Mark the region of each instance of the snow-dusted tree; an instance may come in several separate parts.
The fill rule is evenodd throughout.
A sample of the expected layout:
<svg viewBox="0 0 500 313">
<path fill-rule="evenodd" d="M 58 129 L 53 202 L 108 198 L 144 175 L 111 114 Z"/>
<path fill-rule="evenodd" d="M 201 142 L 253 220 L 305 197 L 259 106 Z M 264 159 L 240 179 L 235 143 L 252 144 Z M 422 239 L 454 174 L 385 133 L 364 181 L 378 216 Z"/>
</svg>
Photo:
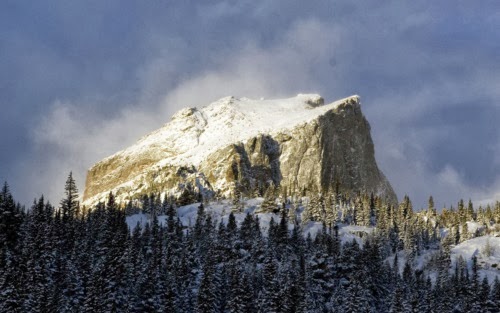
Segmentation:
<svg viewBox="0 0 500 313">
<path fill-rule="evenodd" d="M 60 204 L 62 213 L 62 218 L 63 224 L 73 219 L 79 215 L 79 211 L 78 190 L 75 181 L 73 177 L 72 172 L 70 172 L 66 181 L 65 186 L 65 198 L 62 199 Z"/>
<path fill-rule="evenodd" d="M 278 207 L 276 203 L 276 197 L 275 188 L 274 186 L 270 186 L 266 191 L 264 196 L 264 200 L 261 205 L 259 211 L 259 212 L 264 213 L 271 213 L 276 212 L 278 211 Z"/>
<path fill-rule="evenodd" d="M 407 221 L 411 219 L 413 212 L 412 204 L 410 198 L 406 195 L 405 195 L 402 202 L 401 202 L 399 206 L 398 217 L 399 223 L 403 224 Z"/>
<path fill-rule="evenodd" d="M 228 300 L 228 308 L 230 312 L 240 312 L 244 313 L 248 312 L 252 312 L 254 305 L 254 300 L 251 292 L 252 289 L 248 275 L 244 269 L 239 266 L 235 266 L 232 270 L 230 274 L 230 283 L 229 287 L 230 291 L 230 297 Z"/>
<path fill-rule="evenodd" d="M 237 213 L 241 213 L 243 209 L 244 205 L 243 204 L 243 199 L 242 194 L 238 185 L 235 184 L 234 188 L 234 192 L 232 196 L 232 206 L 231 211 Z"/>
<path fill-rule="evenodd" d="M 496 224 L 500 224 L 500 201 L 497 201 L 495 204 L 494 215 L 494 219 Z"/>
<path fill-rule="evenodd" d="M 395 290 L 392 295 L 392 297 L 390 301 L 389 310 L 390 313 L 396 313 L 405 312 L 404 309 L 403 303 L 404 299 L 404 293 L 403 288 L 399 285 L 397 286 L 396 286 Z"/>
<path fill-rule="evenodd" d="M 476 217 L 472 201 L 469 198 L 468 204 L 466 210 L 466 220 L 469 221 L 475 221 L 476 219 Z"/>
<path fill-rule="evenodd" d="M 367 291 L 363 287 L 358 281 L 354 281 L 349 284 L 347 291 L 346 298 L 342 308 L 342 312 L 351 313 L 368 313 L 372 311 L 369 304 L 368 300 Z"/>
<path fill-rule="evenodd" d="M 19 234 L 19 230 L 22 222 L 22 213 L 19 205 L 16 205 L 9 188 L 7 182 L 5 182 L 1 191 L 0 192 L 0 268 L 5 261 L 6 255 L 9 249 L 10 253 L 14 252 L 17 248 Z"/>
<path fill-rule="evenodd" d="M 435 217 L 437 216 L 437 212 L 435 207 L 434 200 L 432 196 L 430 196 L 428 200 L 428 216 L 431 217 Z"/>
<path fill-rule="evenodd" d="M 495 254 L 496 250 L 496 246 L 491 245 L 489 236 L 486 241 L 485 245 L 482 251 L 483 254 L 487 257 L 489 257 Z"/>
<path fill-rule="evenodd" d="M 197 301 L 197 312 L 202 313 L 213 313 L 218 312 L 218 300 L 217 294 L 218 288 L 216 274 L 215 261 L 213 257 L 209 257 L 204 266 L 203 271 L 203 275 L 198 292 Z"/>
<path fill-rule="evenodd" d="M 491 289 L 490 299 L 495 305 L 498 311 L 500 311 L 500 280 L 498 276 L 496 276 L 492 286 Z"/>
<path fill-rule="evenodd" d="M 274 255 L 273 251 L 269 248 L 262 265 L 262 279 L 263 287 L 260 295 L 258 300 L 259 304 L 258 312 L 267 313 L 276 313 L 280 312 L 281 300 L 279 292 L 281 287 L 278 279 L 277 270 L 277 262 Z"/>
</svg>

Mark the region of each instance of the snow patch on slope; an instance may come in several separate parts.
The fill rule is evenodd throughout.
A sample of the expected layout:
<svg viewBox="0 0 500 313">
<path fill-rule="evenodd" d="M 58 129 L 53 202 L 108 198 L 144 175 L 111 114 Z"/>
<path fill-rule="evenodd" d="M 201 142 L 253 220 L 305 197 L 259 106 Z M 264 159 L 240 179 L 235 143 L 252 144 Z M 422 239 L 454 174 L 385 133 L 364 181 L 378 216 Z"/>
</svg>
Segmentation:
<svg viewBox="0 0 500 313">
<path fill-rule="evenodd" d="M 500 237 L 487 236 L 483 236 L 475 238 L 462 242 L 451 249 L 451 254 L 452 264 L 455 264 L 461 255 L 470 268 L 471 264 L 471 260 L 473 256 L 477 256 L 478 264 L 481 267 L 480 274 L 487 276 L 490 283 L 495 279 L 495 275 L 500 277 Z M 487 249 L 488 245 L 490 249 Z"/>
<path fill-rule="evenodd" d="M 272 218 L 277 225 L 281 218 L 281 214 L 267 213 L 256 213 L 260 207 L 264 199 L 262 198 L 254 198 L 250 199 L 246 199 L 241 213 L 233 213 L 237 224 L 241 225 L 247 214 L 253 214 L 259 217 L 261 231 L 264 236 L 267 236 L 268 230 Z M 339 236 L 342 244 L 355 240 L 361 247 L 363 244 L 363 237 L 373 232 L 374 228 L 370 227 L 349 225 L 339 224 Z M 211 216 L 213 221 L 217 223 L 221 221 L 226 225 L 233 205 L 231 201 L 224 201 L 211 203 L 205 206 L 205 213 Z M 177 208 L 177 215 L 184 226 L 194 226 L 196 220 L 198 207 L 201 203 L 195 203 Z M 126 223 L 131 231 L 139 224 L 144 229 L 145 225 L 152 222 L 151 216 L 142 213 L 126 216 Z M 302 230 L 305 237 L 310 234 L 313 239 L 323 228 L 323 223 L 317 222 L 309 222 L 304 225 Z M 160 225 L 165 225 L 167 216 L 162 215 L 157 217 Z M 295 226 L 292 221 L 289 222 L 288 228 L 291 232 Z M 297 208 L 297 214 L 300 215 L 303 207 Z"/>
</svg>

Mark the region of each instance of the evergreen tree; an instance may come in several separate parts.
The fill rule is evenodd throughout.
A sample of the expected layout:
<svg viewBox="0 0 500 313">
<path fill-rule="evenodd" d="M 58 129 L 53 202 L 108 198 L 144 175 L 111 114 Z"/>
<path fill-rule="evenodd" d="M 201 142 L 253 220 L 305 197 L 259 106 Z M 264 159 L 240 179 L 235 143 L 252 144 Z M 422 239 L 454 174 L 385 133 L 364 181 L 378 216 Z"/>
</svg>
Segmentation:
<svg viewBox="0 0 500 313">
<path fill-rule="evenodd" d="M 491 301 L 494 305 L 495 308 L 499 311 L 500 311 L 500 280 L 498 276 L 496 276 L 493 284 L 491 288 L 491 292 L 490 297 Z"/>
<path fill-rule="evenodd" d="M 500 224 L 500 201 L 497 201 L 495 204 L 494 215 L 494 219 L 496 224 Z"/>
<path fill-rule="evenodd" d="M 64 223 L 66 223 L 72 220 L 79 215 L 78 189 L 77 189 L 75 181 L 73 177 L 72 172 L 70 172 L 66 181 L 65 186 L 65 198 L 61 200 L 62 219 Z"/>
<path fill-rule="evenodd" d="M 14 253 L 17 247 L 19 232 L 22 221 L 22 214 L 20 208 L 16 205 L 9 188 L 8 184 L 5 182 L 0 194 L 0 269 L 4 263 L 8 253 Z"/>
<path fill-rule="evenodd" d="M 472 201 L 469 198 L 468 205 L 466 211 L 466 220 L 469 221 L 475 221 L 475 214 Z"/>
<path fill-rule="evenodd" d="M 432 196 L 430 196 L 428 202 L 428 213 L 430 217 L 436 217 L 437 214 L 434 203 L 434 200 Z"/>
<path fill-rule="evenodd" d="M 271 249 L 270 251 L 269 249 L 263 262 L 262 279 L 263 284 L 263 288 L 261 293 L 259 297 L 259 308 L 258 312 L 276 313 L 280 312 L 281 303 L 281 299 L 279 295 L 280 289 L 280 283 L 278 279 L 276 261 Z"/>
<path fill-rule="evenodd" d="M 264 199 L 260 207 L 259 212 L 262 213 L 277 213 L 278 211 L 278 207 L 276 204 L 276 191 L 274 187 L 275 186 L 270 186 L 266 191 L 264 197 Z"/>
<path fill-rule="evenodd" d="M 233 207 L 232 205 L 231 211 L 237 213 L 241 213 L 243 209 L 242 195 L 239 187 L 235 185 L 234 192 L 232 199 L 232 201 Z"/>
<path fill-rule="evenodd" d="M 240 312 L 244 313 L 248 312 L 252 312 L 253 305 L 252 304 L 252 295 L 250 292 L 250 283 L 246 272 L 237 266 L 232 271 L 230 277 L 230 286 L 229 288 L 231 292 L 229 301 L 228 302 L 228 308 L 230 312 Z"/>
<path fill-rule="evenodd" d="M 0 312 L 22 312 L 22 295 L 20 292 L 21 283 L 19 278 L 19 269 L 16 265 L 14 260 L 10 253 L 6 253 L 5 260 L 4 259 L 5 265 L 0 272 Z"/>
<path fill-rule="evenodd" d="M 205 264 L 203 271 L 203 277 L 201 281 L 198 293 L 197 302 L 197 312 L 202 313 L 213 313 L 218 312 L 218 300 L 216 292 L 218 287 L 216 283 L 215 269 L 215 265 L 212 259 L 214 258 L 209 258 Z"/>
<path fill-rule="evenodd" d="M 402 287 L 399 285 L 397 285 L 390 302 L 389 312 L 392 313 L 396 313 L 405 312 L 404 309 L 403 303 L 404 299 L 404 293 Z"/>
<path fill-rule="evenodd" d="M 367 313 L 371 311 L 370 306 L 368 302 L 367 293 L 365 289 L 361 285 L 358 281 L 353 281 L 349 286 L 347 290 L 346 301 L 344 301 L 343 310 L 341 311 L 348 313 Z"/>
</svg>

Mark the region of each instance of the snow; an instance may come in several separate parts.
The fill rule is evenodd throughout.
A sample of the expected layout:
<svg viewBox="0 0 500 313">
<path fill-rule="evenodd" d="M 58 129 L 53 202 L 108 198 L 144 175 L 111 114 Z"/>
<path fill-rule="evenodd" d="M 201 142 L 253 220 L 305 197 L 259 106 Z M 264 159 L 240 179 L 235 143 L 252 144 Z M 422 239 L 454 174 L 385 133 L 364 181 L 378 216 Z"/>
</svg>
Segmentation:
<svg viewBox="0 0 500 313">
<path fill-rule="evenodd" d="M 450 258 L 451 260 L 450 275 L 453 271 L 456 263 L 460 256 L 462 257 L 467 264 L 470 271 L 472 263 L 472 257 L 476 255 L 480 269 L 479 272 L 481 279 L 485 276 L 487 277 L 489 282 L 492 283 L 497 275 L 500 279 L 500 238 L 491 236 L 482 236 L 465 241 L 457 245 L 452 247 Z M 428 250 L 423 250 L 420 254 L 416 256 L 412 264 L 414 269 L 425 270 L 427 264 L 438 254 L 438 250 L 434 249 L 430 249 Z M 406 262 L 407 256 L 403 250 L 398 253 L 398 262 L 400 274 L 402 272 Z M 488 241 L 493 251 L 493 253 L 489 256 L 485 254 L 485 248 Z M 394 254 L 385 259 L 392 265 L 394 260 Z M 429 272 L 430 277 L 435 281 L 436 276 L 436 272 Z M 469 223 L 474 226 L 473 222 Z"/>
<path fill-rule="evenodd" d="M 484 276 L 487 276 L 490 283 L 494 280 L 497 275 L 500 279 L 500 237 L 486 236 L 481 236 L 463 242 L 455 246 L 451 250 L 451 256 L 452 264 L 453 266 L 461 255 L 470 268 L 471 264 L 471 260 L 474 255 L 477 257 L 479 266 L 481 267 L 480 274 Z M 488 243 L 488 241 L 492 250 L 491 255 L 487 255 L 485 249 Z"/>
<path fill-rule="evenodd" d="M 129 216 L 126 217 L 126 222 L 129 228 L 129 229 L 133 230 L 138 224 L 143 228 L 144 228 L 145 224 L 149 222 L 150 221 L 149 216 L 148 216 L 145 214 L 139 213 L 141 214 L 136 214 Z"/>
<path fill-rule="evenodd" d="M 474 234 L 479 228 L 479 230 L 485 227 L 480 223 L 471 221 L 468 221 L 467 223 L 466 221 L 468 233 Z"/>
<path fill-rule="evenodd" d="M 353 96 L 324 105 L 317 106 L 311 103 L 320 103 L 321 96 L 314 94 L 300 94 L 293 98 L 272 100 L 255 100 L 244 98 L 225 97 L 200 109 L 194 108 L 186 108 L 174 114 L 171 121 L 158 130 L 144 137 L 136 144 L 111 156 L 134 157 L 142 155 L 146 153 L 161 156 L 159 166 L 167 164 L 178 165 L 197 165 L 213 152 L 230 144 L 246 140 L 261 133 L 269 134 L 282 132 L 301 124 L 306 123 L 345 103 L 352 101 L 359 103 L 359 96 Z"/>
<path fill-rule="evenodd" d="M 356 240 L 357 243 L 361 246 L 363 245 L 363 241 L 362 237 L 366 234 L 370 234 L 374 228 L 372 227 L 349 225 L 338 224 L 339 228 L 338 230 L 341 243 L 343 244 L 347 242 L 352 242 L 352 240 Z M 312 222 L 312 221 L 305 224 L 303 228 L 303 232 L 306 237 L 309 233 L 313 239 L 318 233 L 322 231 L 323 227 L 323 223 L 319 222 Z"/>
<path fill-rule="evenodd" d="M 224 224 L 227 224 L 229 214 L 233 206 L 230 201 L 222 201 L 219 203 L 212 203 L 206 206 L 205 209 L 206 214 L 211 216 L 214 222 L 218 223 L 222 220 Z M 199 207 L 200 203 L 194 203 L 189 205 L 184 206 L 177 208 L 177 214 L 181 222 L 185 226 L 193 226 L 196 220 L 198 207 Z M 254 214 L 259 207 L 263 200 L 262 198 L 257 198 L 246 201 L 245 208 L 242 213 L 233 213 L 236 221 L 239 226 L 242 223 L 248 213 Z M 152 220 L 151 216 L 141 213 L 128 216 L 126 218 L 126 222 L 131 232 L 136 227 L 138 222 L 144 229 L 145 224 L 151 222 Z M 256 213 L 260 220 L 261 232 L 266 236 L 271 219 L 274 218 L 275 223 L 278 223 L 281 217 L 277 214 L 269 213 Z M 167 217 L 163 215 L 158 216 L 158 220 L 161 225 L 164 225 Z M 294 226 L 290 222 L 289 226 L 289 230 L 292 230 Z"/>
<path fill-rule="evenodd" d="M 241 225 L 247 214 L 247 213 L 254 214 L 259 217 L 262 234 L 266 236 L 268 231 L 271 218 L 278 224 L 281 218 L 281 214 L 267 213 L 256 213 L 264 199 L 262 198 L 252 198 L 250 199 L 245 199 L 243 204 L 244 210 L 240 213 L 233 213 L 237 224 Z M 356 240 L 361 247 L 363 244 L 363 238 L 366 234 L 370 234 L 374 229 L 373 227 L 359 226 L 339 224 L 339 236 L 342 244 Z M 226 224 L 233 205 L 230 200 L 218 201 L 205 206 L 205 210 L 206 214 L 211 216 L 213 221 L 218 224 L 221 220 Z M 177 214 L 181 222 L 185 226 L 194 226 L 196 219 L 198 209 L 200 202 L 188 205 L 177 208 Z M 151 216 L 140 213 L 126 217 L 126 222 L 131 232 L 139 223 L 143 229 L 146 224 L 152 220 Z M 313 239 L 323 228 L 322 222 L 308 222 L 303 226 L 303 232 L 304 236 L 310 234 Z M 165 226 L 166 216 L 162 215 L 157 217 L 160 224 Z M 294 229 L 294 224 L 290 221 L 288 227 L 290 231 Z M 303 208 L 301 207 L 297 209 L 298 216 Z"/>
<path fill-rule="evenodd" d="M 318 94 L 300 94 L 295 97 L 286 99 L 264 100 L 255 100 L 244 98 L 226 97 L 201 108 L 184 108 L 173 115 L 171 120 L 161 128 L 140 139 L 137 143 L 104 159 L 95 166 L 114 160 L 118 163 L 124 162 L 141 164 L 147 161 L 148 169 L 161 171 L 165 166 L 177 166 L 198 167 L 208 156 L 224 147 L 240 142 L 244 142 L 261 134 L 274 135 L 291 133 L 296 127 L 308 123 L 332 110 L 338 109 L 341 105 L 348 104 L 354 105 L 359 103 L 359 96 L 353 96 L 327 104 L 323 104 L 323 100 Z M 147 172 L 143 172 L 113 188 L 115 195 L 120 194 L 119 190 L 132 190 Z M 95 195 L 85 201 L 85 205 L 91 205 L 106 198 L 109 191 Z M 120 175 L 118 167 L 108 175 Z M 126 200 L 125 199 L 118 195 L 118 200 Z M 143 190 L 150 186 L 143 184 Z"/>
<path fill-rule="evenodd" d="M 471 264 L 471 259 L 475 254 L 478 259 L 478 265 L 481 267 L 479 272 L 482 277 L 486 276 L 491 284 L 498 275 L 500 278 L 500 237 L 491 236 L 483 236 L 471 239 L 452 247 L 451 252 L 451 265 L 450 272 L 460 256 L 465 260 L 470 268 Z M 278 224 L 280 220 L 280 215 L 271 213 L 256 213 L 263 201 L 263 198 L 254 198 L 250 199 L 245 199 L 243 204 L 244 210 L 240 213 L 234 213 L 235 219 L 238 225 L 242 223 L 247 213 L 255 214 L 259 217 L 262 234 L 266 236 L 272 217 Z M 374 227 L 360 226 L 339 224 L 339 236 L 342 244 L 356 240 L 360 246 L 362 246 L 365 235 L 373 232 Z M 233 206 L 230 200 L 218 201 L 205 206 L 205 212 L 212 217 L 213 222 L 218 223 L 222 220 L 225 225 L 227 223 L 229 214 Z M 177 213 L 183 225 L 188 226 L 194 226 L 198 209 L 200 202 L 188 205 L 177 208 Z M 435 249 L 421 251 L 421 254 L 416 256 L 413 264 L 414 268 L 423 270 L 437 252 Z M 151 221 L 151 217 L 145 214 L 137 214 L 126 217 L 127 224 L 132 231 L 138 223 L 144 228 L 145 224 Z M 306 223 L 302 226 L 304 236 L 310 234 L 313 239 L 323 228 L 323 224 L 319 222 L 311 222 Z M 402 272 L 406 259 L 405 252 L 401 251 L 398 255 L 400 271 Z M 166 220 L 166 216 L 159 216 L 158 219 L 160 224 L 164 225 Z M 395 256 L 392 255 L 386 259 L 391 265 Z M 490 249 L 490 255 L 487 255 L 486 247 L 489 242 Z M 294 225 L 289 222 L 289 230 L 293 229 Z M 297 209 L 297 214 L 300 214 L 302 207 Z M 476 224 L 470 223 L 469 227 L 473 228 Z M 432 276 L 434 273 L 428 273 Z"/>
</svg>

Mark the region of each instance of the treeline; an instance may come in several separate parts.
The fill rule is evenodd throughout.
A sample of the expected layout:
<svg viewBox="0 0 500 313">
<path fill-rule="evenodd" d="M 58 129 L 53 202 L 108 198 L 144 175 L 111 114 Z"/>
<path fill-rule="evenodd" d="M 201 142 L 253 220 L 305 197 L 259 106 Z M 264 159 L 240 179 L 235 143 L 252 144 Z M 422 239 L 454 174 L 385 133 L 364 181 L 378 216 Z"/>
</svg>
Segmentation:
<svg viewBox="0 0 500 313">
<path fill-rule="evenodd" d="M 76 187 L 70 175 L 66 184 L 66 196 L 57 209 L 40 197 L 27 212 L 16 204 L 6 184 L 0 194 L 0 312 L 267 312 L 500 312 L 500 283 L 498 278 L 492 282 L 480 278 L 477 259 L 472 259 L 472 267 L 468 268 L 462 259 L 451 270 L 449 251 L 438 233 L 429 234 L 429 244 L 436 244 L 437 251 L 425 270 L 413 268 L 412 257 L 420 253 L 412 244 L 421 240 L 414 220 L 432 221 L 433 227 L 450 222 L 433 211 L 415 213 L 406 197 L 399 206 L 380 213 L 385 204 L 370 196 L 365 200 L 375 212 L 366 221 L 377 224 L 377 230 L 365 235 L 361 244 L 354 240 L 342 243 L 334 223 L 326 223 L 314 238 L 302 235 L 302 223 L 294 216 L 290 218 L 293 201 L 274 201 L 273 209 L 278 211 L 280 218 L 271 221 L 267 230 L 262 229 L 257 215 L 248 214 L 239 226 L 236 222 L 234 214 L 230 214 L 226 223 L 212 219 L 201 203 L 194 225 L 187 227 L 181 223 L 173 203 L 144 196 L 142 204 L 153 220 L 142 227 L 138 224 L 132 231 L 127 227 L 124 209 L 119 207 L 111 193 L 107 201 L 86 212 L 78 205 Z M 356 207 L 356 202 L 344 200 L 345 204 L 337 204 L 337 209 Z M 352 223 L 365 223 L 364 219 L 352 219 L 352 212 L 344 216 Z M 159 225 L 157 217 L 160 210 L 167 216 L 164 224 Z M 302 203 L 310 210 L 317 200 L 311 199 L 310 203 Z M 414 244 L 426 250 L 425 244 Z M 295 226 L 289 231 L 289 223 Z M 234 209 L 239 210 L 237 202 Z"/>
</svg>

